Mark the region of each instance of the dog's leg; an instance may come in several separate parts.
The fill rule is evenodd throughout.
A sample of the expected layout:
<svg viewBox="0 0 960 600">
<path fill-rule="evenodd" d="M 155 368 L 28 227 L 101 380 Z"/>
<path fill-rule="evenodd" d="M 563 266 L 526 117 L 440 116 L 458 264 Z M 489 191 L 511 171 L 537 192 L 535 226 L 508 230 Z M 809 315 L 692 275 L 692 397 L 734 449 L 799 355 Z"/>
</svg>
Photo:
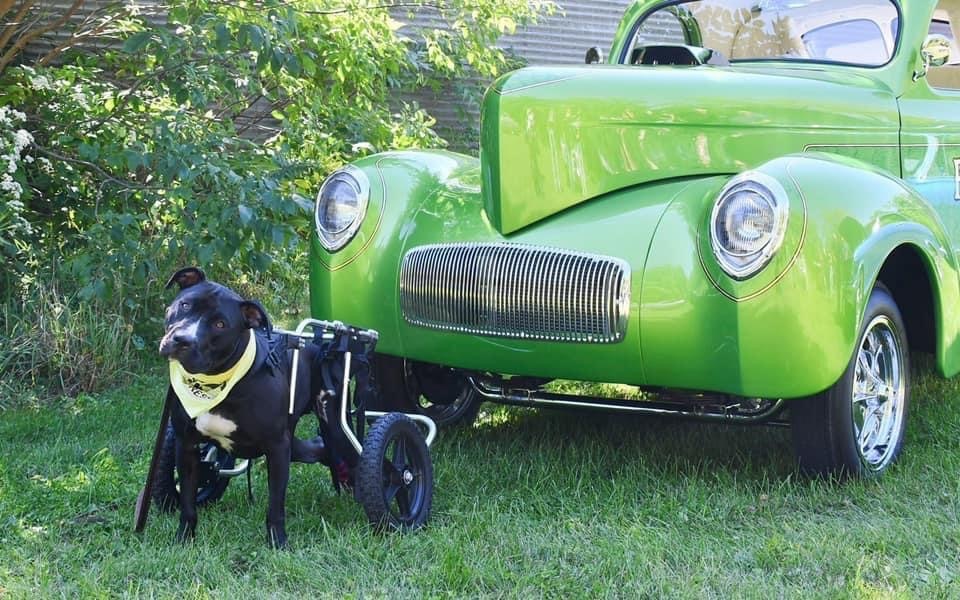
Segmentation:
<svg viewBox="0 0 960 600">
<path fill-rule="evenodd" d="M 285 500 L 286 490 L 289 478 L 289 469 L 291 457 L 291 445 L 289 433 L 285 432 L 283 439 L 271 446 L 266 453 L 266 459 L 268 471 L 268 493 L 269 497 L 266 524 L 269 544 L 275 548 L 286 548 L 287 538 L 285 530 Z"/>
<path fill-rule="evenodd" d="M 176 539 L 181 542 L 186 542 L 194 537 L 197 523 L 196 499 L 198 486 L 199 470 L 199 457 L 193 445 L 182 441 L 178 438 L 176 442 L 177 462 L 177 468 L 180 486 L 180 523 L 176 535 Z"/>
</svg>

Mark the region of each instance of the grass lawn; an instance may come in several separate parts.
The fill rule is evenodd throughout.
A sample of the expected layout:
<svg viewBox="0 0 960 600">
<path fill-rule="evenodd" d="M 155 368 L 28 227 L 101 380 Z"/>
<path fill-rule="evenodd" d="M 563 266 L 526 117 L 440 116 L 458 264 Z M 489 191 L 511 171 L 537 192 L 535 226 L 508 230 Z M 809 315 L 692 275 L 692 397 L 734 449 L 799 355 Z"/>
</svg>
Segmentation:
<svg viewBox="0 0 960 600">
<path fill-rule="evenodd" d="M 247 501 L 243 479 L 234 481 L 220 502 L 201 511 L 197 541 L 184 547 L 173 542 L 177 517 L 154 510 L 143 536 L 132 533 L 133 505 L 148 463 L 165 383 L 161 377 L 144 376 L 101 396 L 80 398 L 55 409 L 0 411 L 0 598 L 136 596 L 206 598 L 303 597 L 689 597 L 960 598 L 960 392 L 957 381 L 943 381 L 922 368 L 916 383 L 906 450 L 900 462 L 880 482 L 860 481 L 838 484 L 801 479 L 794 471 L 787 429 L 730 427 L 683 422 L 486 407 L 475 428 L 443 431 L 433 447 L 436 483 L 433 514 L 428 528 L 410 535 L 378 535 L 369 530 L 361 508 L 349 495 L 335 496 L 322 465 L 294 465 L 288 494 L 287 522 L 291 551 L 269 551 L 264 532 L 266 479 L 262 463 L 255 466 L 255 503 Z"/>
</svg>

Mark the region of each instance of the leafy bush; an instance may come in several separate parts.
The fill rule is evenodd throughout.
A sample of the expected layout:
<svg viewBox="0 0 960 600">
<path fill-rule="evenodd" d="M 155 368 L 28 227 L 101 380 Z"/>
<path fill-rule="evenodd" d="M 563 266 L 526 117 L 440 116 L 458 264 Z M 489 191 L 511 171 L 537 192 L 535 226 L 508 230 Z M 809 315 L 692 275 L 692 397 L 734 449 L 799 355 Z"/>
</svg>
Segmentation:
<svg viewBox="0 0 960 600">
<path fill-rule="evenodd" d="M 169 0 L 165 25 L 153 27 L 134 4 L 107 4 L 83 13 L 84 0 L 74 0 L 64 15 L 52 16 L 31 0 L 0 2 L 7 26 L 0 35 L 0 167 L 0 252 L 13 267 L 3 278 L 0 300 L 30 321 L 30 311 L 43 312 L 28 300 L 52 281 L 67 299 L 74 297 L 139 328 L 134 333 L 156 337 L 160 331 L 144 315 L 159 314 L 160 285 L 176 265 L 202 264 L 212 276 L 234 282 L 246 274 L 275 272 L 303 288 L 305 243 L 311 227 L 311 200 L 324 176 L 346 161 L 375 150 L 442 145 L 431 116 L 418 106 L 397 101 L 398 91 L 424 85 L 435 88 L 467 71 L 493 77 L 508 65 L 506 56 L 493 44 L 499 35 L 553 7 L 544 0 L 454 0 L 440 4 L 416 1 L 389 8 L 369 0 L 230 0 Z M 401 31 L 400 15 L 405 10 L 435 10 L 450 30 Z M 30 40 L 49 30 L 60 30 L 59 42 L 41 56 L 24 54 Z"/>
<path fill-rule="evenodd" d="M 0 168 L 2 172 L 0 176 L 0 258 L 16 256 L 17 252 L 17 242 L 32 233 L 30 223 L 23 217 L 24 205 L 21 199 L 24 194 L 25 176 L 20 164 L 33 162 L 34 158 L 29 154 L 24 154 L 24 150 L 33 143 L 33 137 L 29 132 L 20 127 L 26 119 L 26 114 L 6 106 L 0 106 Z"/>
<path fill-rule="evenodd" d="M 51 283 L 36 288 L 40 293 L 25 306 L 23 300 L 11 300 L 0 306 L 0 374 L 0 407 L 23 404 L 17 398 L 31 390 L 42 390 L 44 396 L 72 395 L 101 388 L 105 384 L 115 384 L 130 375 L 132 354 L 144 346 L 144 340 L 135 334 L 122 313 L 102 310 L 102 304 L 92 304 L 77 297 L 64 295 Z"/>
</svg>

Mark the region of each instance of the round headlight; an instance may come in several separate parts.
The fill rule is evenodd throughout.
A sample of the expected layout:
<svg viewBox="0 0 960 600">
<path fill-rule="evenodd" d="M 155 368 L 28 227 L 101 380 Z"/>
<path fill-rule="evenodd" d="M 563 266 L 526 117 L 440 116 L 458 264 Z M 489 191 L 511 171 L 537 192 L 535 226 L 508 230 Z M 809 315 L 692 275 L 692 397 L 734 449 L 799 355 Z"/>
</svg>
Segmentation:
<svg viewBox="0 0 960 600">
<path fill-rule="evenodd" d="M 317 197 L 315 211 L 315 223 L 318 236 L 324 248 L 331 252 L 341 249 L 353 238 L 363 221 L 369 198 L 369 182 L 365 174 L 358 168 L 348 165 L 329 176 L 322 185 Z"/>
<path fill-rule="evenodd" d="M 712 211 L 710 233 L 713 254 L 725 272 L 736 279 L 745 279 L 755 274 L 766 265 L 779 248 L 783 240 L 788 217 L 788 199 L 783 187 L 773 178 L 758 172 L 746 172 L 732 179 L 722 190 Z"/>
</svg>

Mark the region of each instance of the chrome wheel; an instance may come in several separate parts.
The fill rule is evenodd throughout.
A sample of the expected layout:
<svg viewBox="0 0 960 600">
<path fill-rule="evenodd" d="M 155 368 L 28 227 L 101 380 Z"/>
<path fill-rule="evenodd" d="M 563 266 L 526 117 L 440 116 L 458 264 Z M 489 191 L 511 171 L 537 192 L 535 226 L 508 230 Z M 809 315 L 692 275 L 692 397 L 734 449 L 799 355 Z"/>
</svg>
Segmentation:
<svg viewBox="0 0 960 600">
<path fill-rule="evenodd" d="M 801 470 L 812 475 L 834 477 L 878 477 L 898 459 L 904 444 L 910 397 L 909 345 L 903 318 L 889 290 L 881 283 L 877 283 L 867 302 L 858 339 L 845 370 L 833 385 L 816 395 L 789 401 L 794 445 Z"/>
<path fill-rule="evenodd" d="M 878 315 L 870 322 L 861 340 L 857 354 L 852 398 L 853 426 L 859 455 L 865 467 L 878 472 L 888 465 L 895 455 L 894 451 L 899 445 L 899 438 L 903 431 L 904 403 L 906 392 L 904 371 L 906 367 L 899 339 L 889 318 L 884 315 Z"/>
</svg>

